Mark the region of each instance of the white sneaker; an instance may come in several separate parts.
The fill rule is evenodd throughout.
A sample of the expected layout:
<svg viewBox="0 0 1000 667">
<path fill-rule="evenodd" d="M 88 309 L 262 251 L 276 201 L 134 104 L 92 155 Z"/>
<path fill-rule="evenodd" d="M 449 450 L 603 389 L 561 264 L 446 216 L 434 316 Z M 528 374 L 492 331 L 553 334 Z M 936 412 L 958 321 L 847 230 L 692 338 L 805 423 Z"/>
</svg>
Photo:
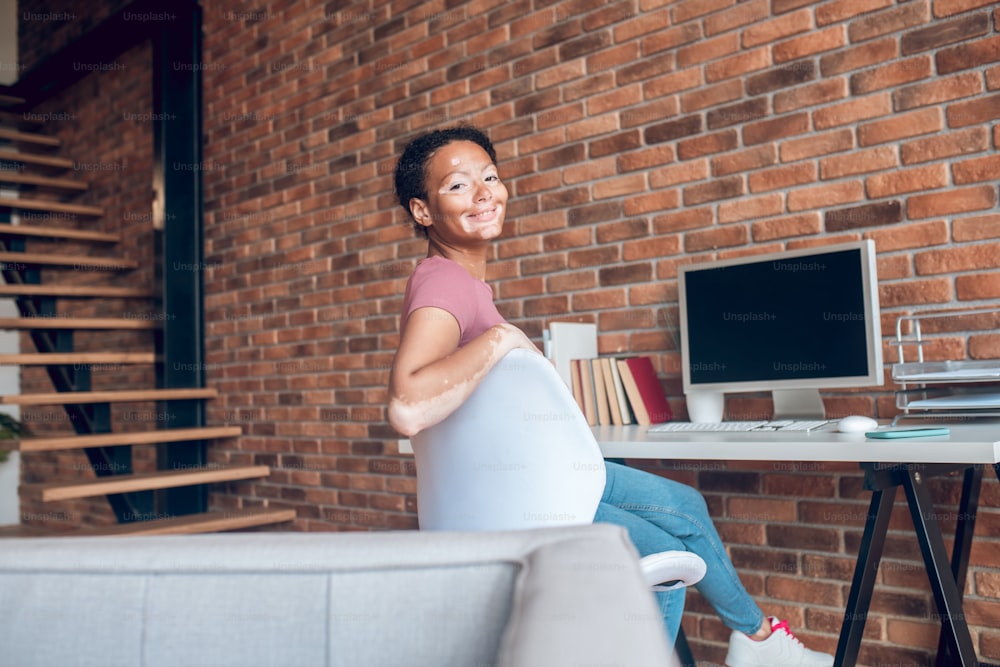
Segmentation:
<svg viewBox="0 0 1000 667">
<path fill-rule="evenodd" d="M 741 632 L 734 631 L 730 638 L 729 648 L 725 661 L 727 667 L 776 667 L 780 666 L 813 667 L 832 667 L 835 658 L 831 655 L 807 649 L 794 635 L 789 628 L 786 621 L 780 621 L 773 617 L 768 617 L 773 632 L 767 639 L 757 642 Z"/>
</svg>

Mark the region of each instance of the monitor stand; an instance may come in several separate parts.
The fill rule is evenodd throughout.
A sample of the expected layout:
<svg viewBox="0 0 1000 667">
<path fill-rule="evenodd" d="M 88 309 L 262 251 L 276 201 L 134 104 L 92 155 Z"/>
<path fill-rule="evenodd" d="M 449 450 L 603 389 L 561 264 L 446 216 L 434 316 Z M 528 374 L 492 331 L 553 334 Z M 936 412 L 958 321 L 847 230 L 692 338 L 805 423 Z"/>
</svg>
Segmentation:
<svg viewBox="0 0 1000 667">
<path fill-rule="evenodd" d="M 798 389 L 772 390 L 775 420 L 825 420 L 825 408 L 818 389 L 803 388 Z"/>
</svg>

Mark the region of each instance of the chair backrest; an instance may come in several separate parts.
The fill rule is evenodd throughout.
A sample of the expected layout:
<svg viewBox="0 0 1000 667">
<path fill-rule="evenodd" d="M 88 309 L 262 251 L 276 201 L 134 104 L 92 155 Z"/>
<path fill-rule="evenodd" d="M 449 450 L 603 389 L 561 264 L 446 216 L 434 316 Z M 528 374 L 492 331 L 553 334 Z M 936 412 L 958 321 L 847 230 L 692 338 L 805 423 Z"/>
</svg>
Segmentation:
<svg viewBox="0 0 1000 667">
<path fill-rule="evenodd" d="M 566 385 L 550 362 L 537 353 L 519 349 L 509 352 L 487 375 L 470 397 L 448 418 L 411 438 L 416 463 L 419 525 L 422 530 L 506 530 L 592 523 L 604 487 L 605 469 L 601 451 L 588 424 Z"/>
</svg>

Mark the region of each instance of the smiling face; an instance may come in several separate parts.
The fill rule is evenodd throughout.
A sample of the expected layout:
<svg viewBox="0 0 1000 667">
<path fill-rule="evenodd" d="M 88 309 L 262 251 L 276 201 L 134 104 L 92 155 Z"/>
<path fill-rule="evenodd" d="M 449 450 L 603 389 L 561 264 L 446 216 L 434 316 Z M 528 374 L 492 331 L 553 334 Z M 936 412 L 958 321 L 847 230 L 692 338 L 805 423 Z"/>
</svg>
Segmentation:
<svg viewBox="0 0 1000 667">
<path fill-rule="evenodd" d="M 410 201 L 411 211 L 415 220 L 426 228 L 431 238 L 449 246 L 486 241 L 499 236 L 505 217 L 508 193 L 498 174 L 497 168 L 485 150 L 471 141 L 456 141 L 439 148 L 428 160 L 425 173 L 427 201 L 415 198 Z"/>
</svg>

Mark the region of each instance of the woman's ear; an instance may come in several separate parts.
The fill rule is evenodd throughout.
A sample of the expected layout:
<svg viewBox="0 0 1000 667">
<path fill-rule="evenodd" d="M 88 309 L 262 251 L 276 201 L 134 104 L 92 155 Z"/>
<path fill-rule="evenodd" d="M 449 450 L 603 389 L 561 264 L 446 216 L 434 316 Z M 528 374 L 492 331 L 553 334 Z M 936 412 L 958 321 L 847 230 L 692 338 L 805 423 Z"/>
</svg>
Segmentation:
<svg viewBox="0 0 1000 667">
<path fill-rule="evenodd" d="M 411 198 L 409 204 L 412 217 L 418 224 L 426 228 L 432 225 L 432 217 L 426 202 L 418 198 Z"/>
</svg>

